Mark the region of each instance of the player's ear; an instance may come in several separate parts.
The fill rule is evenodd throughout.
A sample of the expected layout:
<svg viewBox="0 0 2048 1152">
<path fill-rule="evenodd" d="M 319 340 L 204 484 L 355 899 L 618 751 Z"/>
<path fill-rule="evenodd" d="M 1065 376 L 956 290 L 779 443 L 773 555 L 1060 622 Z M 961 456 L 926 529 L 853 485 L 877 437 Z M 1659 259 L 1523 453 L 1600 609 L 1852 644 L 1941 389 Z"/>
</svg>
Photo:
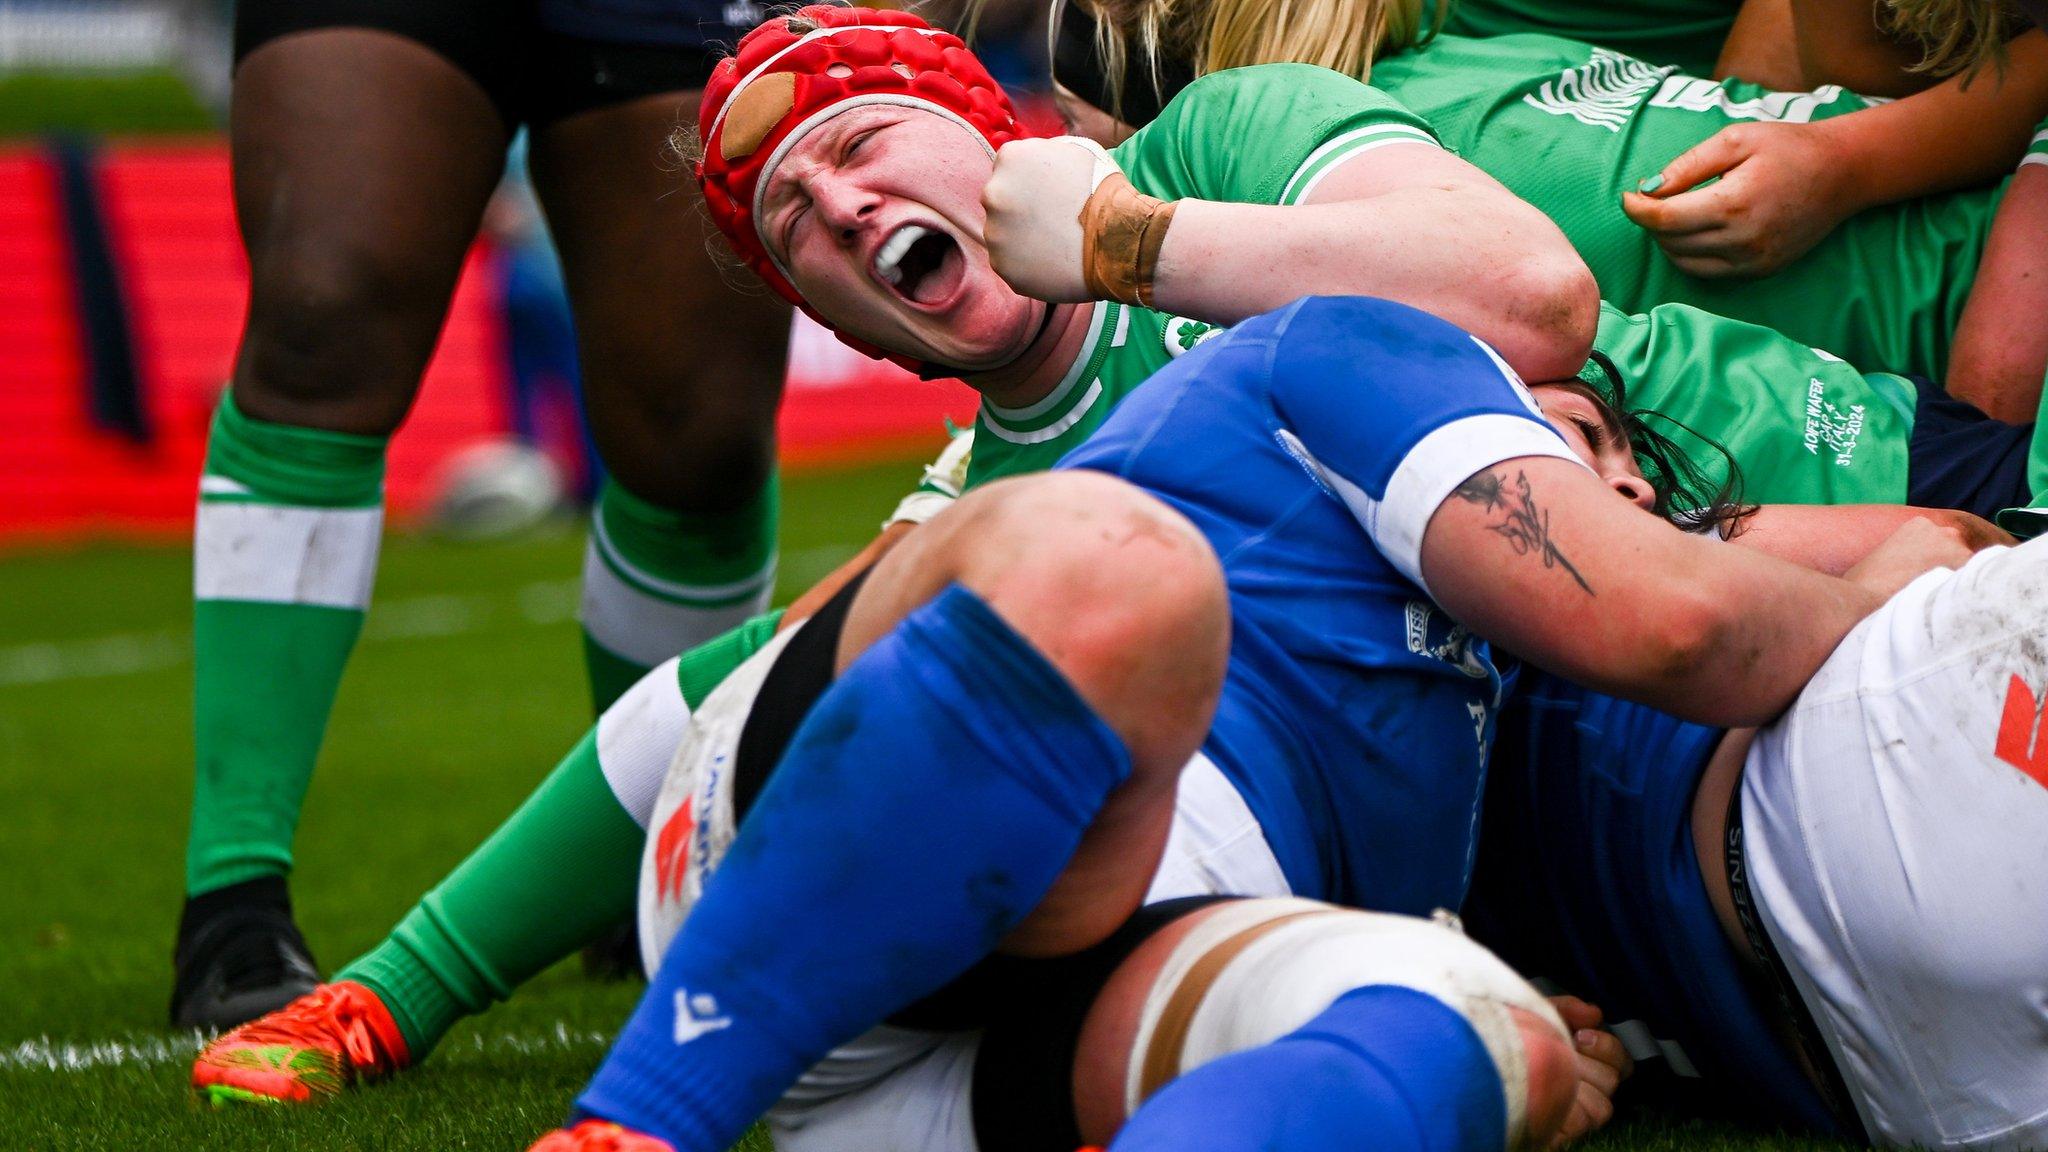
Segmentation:
<svg viewBox="0 0 2048 1152">
<path fill-rule="evenodd" d="M 1657 495 L 1649 481 L 1642 476 L 1623 471 L 1606 477 L 1609 486 L 1632 503 L 1647 512 L 1655 512 Z"/>
</svg>

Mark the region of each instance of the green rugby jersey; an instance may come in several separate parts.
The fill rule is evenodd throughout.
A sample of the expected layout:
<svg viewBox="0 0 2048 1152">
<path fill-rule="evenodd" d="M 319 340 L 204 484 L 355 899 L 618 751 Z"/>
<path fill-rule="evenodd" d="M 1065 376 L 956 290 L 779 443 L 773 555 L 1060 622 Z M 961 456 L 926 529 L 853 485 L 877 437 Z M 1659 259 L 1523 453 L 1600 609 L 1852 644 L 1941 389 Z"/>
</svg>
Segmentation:
<svg viewBox="0 0 2048 1152">
<path fill-rule="evenodd" d="M 1603 46 L 1658 65 L 1673 65 L 1695 76 L 1711 76 L 1741 5 L 1740 0 L 1656 0 L 1652 3 L 1623 4 L 1608 0 L 1454 0 L 1441 31 L 1470 38 L 1523 33 L 1546 34 Z"/>
<path fill-rule="evenodd" d="M 1223 71 L 1196 80 L 1169 103 L 1157 119 L 1111 152 L 1138 191 L 1160 198 L 1282 205 L 1300 202 L 1326 172 L 1359 153 L 1391 143 L 1436 143 L 1424 122 L 1381 93 L 1337 72 L 1303 65 L 1274 64 Z M 1026 407 L 1004 408 L 984 400 L 975 423 L 975 443 L 966 478 L 970 486 L 1003 476 L 1044 470 L 1088 438 L 1122 397 L 1213 329 L 1210 325 L 1114 303 L 1094 304 L 1085 344 L 1068 372 L 1048 395 Z"/>
<path fill-rule="evenodd" d="M 1672 437 L 1717 481 L 1725 477 L 1724 460 L 1698 441 L 1701 436 L 1722 444 L 1741 466 L 1745 501 L 1804 504 L 1904 503 L 1908 490 L 1908 449 L 1917 393 L 1909 380 L 1887 373 L 1864 373 L 1839 358 L 1767 328 L 1672 303 L 1635 316 L 1603 304 L 1595 347 L 1612 361 L 1624 380 L 1629 408 L 1670 418 L 1648 422 Z M 1599 385 L 1602 373 L 1590 364 L 1584 378 Z"/>
<path fill-rule="evenodd" d="M 1788 503 L 1900 502 L 1906 494 L 1906 449 L 1913 413 L 1913 388 L 1896 376 L 1862 373 L 1841 359 L 1762 326 L 1683 306 L 1660 307 L 1640 317 L 1603 304 L 1597 346 L 1615 363 L 1629 389 L 1631 407 L 1663 412 L 1721 444 L 1742 464 L 1749 500 Z M 1117 150 L 1116 156 L 1139 189 L 1163 197 L 1290 203 L 1337 161 L 1380 142 L 1421 138 L 1422 122 L 1369 88 L 1326 71 L 1291 64 L 1219 72 L 1192 85 L 1149 127 Z M 1122 398 L 1165 364 L 1219 328 L 1111 302 L 1095 305 L 1081 352 L 1055 389 L 1029 407 L 1006 409 L 984 401 L 975 424 L 965 484 L 1046 469 L 1092 434 Z M 1313 130 L 1282 144 L 1276 127 L 1307 119 Z M 1218 142 L 1258 141 L 1265 147 L 1218 147 Z M 1713 470 L 1714 454 L 1698 452 L 1702 465 Z"/>
<path fill-rule="evenodd" d="M 1777 93 L 1736 81 L 1715 83 L 1582 43 L 1539 34 L 1477 40 L 1449 35 L 1375 64 L 1372 82 L 1426 120 L 1442 142 L 1554 219 L 1590 266 L 1605 298 L 1630 313 L 1674 301 L 1775 328 L 1859 364 L 1939 378 L 1945 368 L 1950 338 L 1976 269 L 1997 197 L 1992 190 L 1957 193 L 1871 209 L 1846 221 L 1798 263 L 1761 280 L 1705 280 L 1682 273 L 1621 210 L 1619 197 L 1684 151 L 1726 126 L 1751 120 L 1804 122 L 1861 110 L 1869 102 L 1832 85 L 1807 93 Z"/>
</svg>

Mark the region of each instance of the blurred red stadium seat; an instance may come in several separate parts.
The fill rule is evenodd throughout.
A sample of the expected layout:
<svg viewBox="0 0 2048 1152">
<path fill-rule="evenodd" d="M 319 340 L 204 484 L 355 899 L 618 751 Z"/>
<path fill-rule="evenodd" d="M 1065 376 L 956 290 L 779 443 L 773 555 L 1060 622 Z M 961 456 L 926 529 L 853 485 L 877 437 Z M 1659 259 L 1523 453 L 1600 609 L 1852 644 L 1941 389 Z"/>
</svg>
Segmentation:
<svg viewBox="0 0 2048 1152">
<path fill-rule="evenodd" d="M 114 144 L 99 153 L 99 198 L 128 313 L 151 442 L 141 445 L 93 424 L 88 408 L 84 354 L 55 167 L 34 145 L 0 149 L 0 460 L 0 542 L 102 535 L 176 537 L 189 529 L 210 414 L 232 365 L 248 291 L 246 264 L 236 231 L 226 146 L 211 140 Z M 975 395 L 957 382 L 932 382 L 853 353 L 807 322 L 797 332 L 780 427 L 784 463 L 799 466 L 938 450 L 942 422 L 971 422 Z M 438 462 L 478 439 L 505 435 L 509 426 L 505 323 L 491 253 L 481 245 L 471 251 L 417 404 L 391 447 L 386 496 L 396 519 L 424 506 Z"/>
<path fill-rule="evenodd" d="M 124 498 L 108 492 L 117 524 L 182 529 L 188 523 L 211 410 L 232 366 L 247 294 L 247 270 L 235 228 L 226 149 L 211 142 L 182 145 L 135 145 L 109 149 L 102 162 L 102 193 L 110 232 L 124 273 L 143 384 L 158 442 L 153 448 L 159 480 Z M 391 447 L 386 495 L 392 512 L 401 517 L 423 505 L 435 463 L 476 440 L 503 435 L 507 428 L 503 324 L 486 252 L 478 247 L 468 257 L 438 349 L 428 368 L 419 400 Z"/>
<path fill-rule="evenodd" d="M 83 379 L 82 346 L 78 335 L 70 273 L 63 245 L 54 167 L 32 148 L 0 151 L 0 302 L 0 433 L 0 517 L 11 531 L 54 532 L 78 514 L 77 478 L 92 471 Z"/>
</svg>

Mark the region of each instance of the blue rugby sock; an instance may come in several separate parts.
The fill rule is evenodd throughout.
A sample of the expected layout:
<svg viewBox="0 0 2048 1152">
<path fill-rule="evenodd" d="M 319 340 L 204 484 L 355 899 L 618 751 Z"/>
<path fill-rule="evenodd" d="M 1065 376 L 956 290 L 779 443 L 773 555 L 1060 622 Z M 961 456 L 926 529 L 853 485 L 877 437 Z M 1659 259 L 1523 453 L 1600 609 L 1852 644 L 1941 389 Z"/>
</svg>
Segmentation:
<svg viewBox="0 0 2048 1152">
<path fill-rule="evenodd" d="M 1133 1115 L 1110 1146 L 1110 1152 L 1239 1152 L 1246 1149 L 1298 1152 L 1370 1147 L 1377 1152 L 1501 1152 L 1506 1131 L 1505 1095 L 1496 1068 L 1477 1034 L 1457 1013 L 1429 995 L 1392 985 L 1351 991 L 1303 1027 L 1267 1045 L 1218 1059 L 1188 1072 L 1158 1092 Z"/>
<path fill-rule="evenodd" d="M 941 987 L 980 959 L 1042 899 L 1107 795 L 1130 774 L 1128 752 L 1055 668 L 976 596 L 956 585 L 913 613 L 855 662 L 807 716 L 609 1056 L 577 1103 L 574 1118 L 601 1117 L 668 1140 L 681 1152 L 723 1152 L 809 1065 L 894 1012 Z"/>
</svg>

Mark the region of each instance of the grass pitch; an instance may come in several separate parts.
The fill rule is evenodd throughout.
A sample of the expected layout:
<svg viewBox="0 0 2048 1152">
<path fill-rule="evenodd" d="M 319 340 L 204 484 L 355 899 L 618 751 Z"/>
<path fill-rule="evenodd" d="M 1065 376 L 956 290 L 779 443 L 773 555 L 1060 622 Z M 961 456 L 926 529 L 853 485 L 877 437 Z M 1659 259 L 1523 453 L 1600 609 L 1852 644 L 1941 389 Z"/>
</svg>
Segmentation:
<svg viewBox="0 0 2048 1152">
<path fill-rule="evenodd" d="M 571 963 L 548 973 L 500 1008 L 460 1026 L 421 1068 L 318 1109 L 208 1111 L 191 1102 L 184 1081 L 198 1038 L 164 1027 L 190 786 L 190 558 L 182 548 L 102 547 L 0 559 L 0 873 L 15 879 L 0 888 L 0 1128 L 10 1150 L 520 1149 L 559 1120 L 637 995 L 637 986 L 590 984 Z M 590 722 L 574 614 L 583 535 L 567 524 L 559 531 L 504 545 L 460 545 L 400 534 L 386 541 L 373 610 L 342 689 L 299 833 L 294 894 L 302 927 L 327 972 L 361 952 L 512 809 Z M 781 592 L 786 599 L 852 554 L 917 475 L 912 462 L 790 477 L 785 484 Z M 1638 1120 L 1601 1137 L 1594 1148 L 1692 1152 L 1758 1148 L 1801 1152 L 1829 1145 L 1753 1138 L 1717 1128 Z"/>
</svg>

